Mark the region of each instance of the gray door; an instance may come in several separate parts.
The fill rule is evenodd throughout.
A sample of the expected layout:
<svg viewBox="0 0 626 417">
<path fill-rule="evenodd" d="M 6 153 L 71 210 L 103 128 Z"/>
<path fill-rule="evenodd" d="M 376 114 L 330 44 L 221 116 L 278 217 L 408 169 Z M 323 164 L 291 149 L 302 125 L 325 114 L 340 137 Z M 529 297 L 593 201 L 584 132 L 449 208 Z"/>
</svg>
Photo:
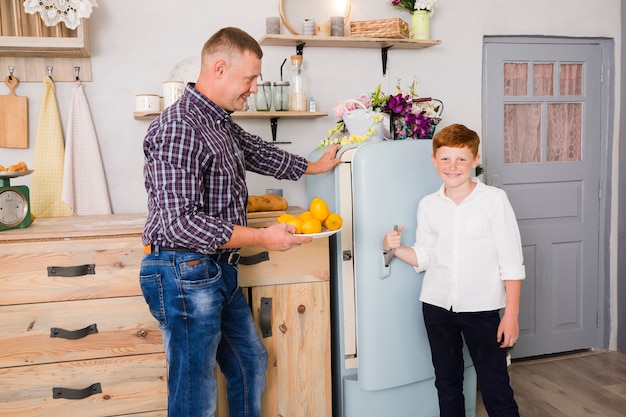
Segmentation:
<svg viewBox="0 0 626 417">
<path fill-rule="evenodd" d="M 599 239 L 600 221 L 602 136 L 601 131 L 602 101 L 602 47 L 597 42 L 576 40 L 553 40 L 526 38 L 510 41 L 500 39 L 486 39 L 484 49 L 484 101 L 483 152 L 486 183 L 506 189 L 518 219 L 523 244 L 527 278 L 523 284 L 520 309 L 520 338 L 511 353 L 513 357 L 525 357 L 598 346 Z"/>
</svg>

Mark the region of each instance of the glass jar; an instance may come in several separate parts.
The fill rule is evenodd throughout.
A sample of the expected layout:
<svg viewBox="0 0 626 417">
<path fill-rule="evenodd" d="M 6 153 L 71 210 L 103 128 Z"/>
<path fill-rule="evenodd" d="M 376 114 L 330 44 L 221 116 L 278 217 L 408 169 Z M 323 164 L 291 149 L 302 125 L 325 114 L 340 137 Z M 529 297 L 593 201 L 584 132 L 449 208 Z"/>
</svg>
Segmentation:
<svg viewBox="0 0 626 417">
<path fill-rule="evenodd" d="M 307 111 L 308 107 L 307 96 L 305 81 L 305 77 L 303 69 L 303 55 L 292 55 L 291 58 L 292 69 L 291 78 L 291 85 L 289 105 L 289 110 L 294 111 Z"/>
<path fill-rule="evenodd" d="M 255 107 L 257 111 L 269 111 L 271 108 L 272 102 L 271 81 L 258 81 L 257 86 L 258 90 L 255 96 Z"/>
<path fill-rule="evenodd" d="M 273 103 L 275 111 L 285 111 L 289 110 L 290 87 L 290 83 L 287 81 L 281 81 L 279 82 L 275 82 L 273 87 L 274 89 Z"/>
</svg>

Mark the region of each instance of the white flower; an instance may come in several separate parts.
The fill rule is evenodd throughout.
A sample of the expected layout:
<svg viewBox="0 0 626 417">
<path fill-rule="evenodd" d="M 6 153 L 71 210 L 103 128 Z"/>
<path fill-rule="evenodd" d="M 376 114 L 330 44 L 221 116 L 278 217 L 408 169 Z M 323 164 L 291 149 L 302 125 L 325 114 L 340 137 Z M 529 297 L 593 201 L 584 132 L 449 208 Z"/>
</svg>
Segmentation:
<svg viewBox="0 0 626 417">
<path fill-rule="evenodd" d="M 416 0 L 414 9 L 417 10 L 425 10 L 429 11 L 429 16 L 432 16 L 434 13 L 434 9 L 437 3 L 437 0 Z"/>
<path fill-rule="evenodd" d="M 412 111 L 415 115 L 421 112 L 425 112 L 425 116 L 429 118 L 433 118 L 435 119 L 439 117 L 439 112 L 438 112 L 440 103 L 432 101 L 413 103 L 412 107 Z"/>
</svg>

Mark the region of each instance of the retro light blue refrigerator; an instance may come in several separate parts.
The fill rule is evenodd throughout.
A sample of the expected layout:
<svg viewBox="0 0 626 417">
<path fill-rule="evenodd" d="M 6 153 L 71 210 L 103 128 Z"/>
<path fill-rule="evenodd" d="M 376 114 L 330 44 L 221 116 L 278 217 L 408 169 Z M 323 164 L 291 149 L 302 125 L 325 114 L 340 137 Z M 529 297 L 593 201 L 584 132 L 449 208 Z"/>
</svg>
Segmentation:
<svg viewBox="0 0 626 417">
<path fill-rule="evenodd" d="M 414 242 L 417 204 L 422 197 L 437 190 L 441 183 L 431 163 L 432 144 L 431 140 L 398 140 L 345 146 L 340 152 L 342 162 L 333 172 L 307 177 L 308 199 L 318 196 L 326 200 L 332 211 L 340 213 L 344 220 L 342 231 L 331 237 L 331 294 L 333 397 L 333 417 L 439 417 L 439 412 L 431 358 L 419 298 L 423 274 L 417 274 L 413 268 L 394 258 L 386 267 L 382 250 L 382 237 L 397 224 L 405 226 L 402 243 L 409 246 Z M 466 350 L 464 390 L 467 417 L 475 417 L 476 377 L 472 363 Z M 322 151 L 314 151 L 309 158 L 316 161 Z"/>
</svg>

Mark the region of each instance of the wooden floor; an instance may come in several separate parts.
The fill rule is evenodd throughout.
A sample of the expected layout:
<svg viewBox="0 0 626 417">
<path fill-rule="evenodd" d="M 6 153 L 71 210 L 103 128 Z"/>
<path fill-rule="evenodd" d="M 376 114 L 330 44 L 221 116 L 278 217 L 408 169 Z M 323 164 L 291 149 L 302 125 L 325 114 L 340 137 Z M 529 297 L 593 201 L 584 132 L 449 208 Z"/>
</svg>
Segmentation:
<svg viewBox="0 0 626 417">
<path fill-rule="evenodd" d="M 513 361 L 511 372 L 511 382 L 520 411 L 520 417 L 581 417 L 585 416 L 602 417 L 626 417 L 626 355 L 613 351 L 591 351 L 581 353 L 528 360 Z M 476 417 L 488 417 L 478 392 Z"/>
</svg>

